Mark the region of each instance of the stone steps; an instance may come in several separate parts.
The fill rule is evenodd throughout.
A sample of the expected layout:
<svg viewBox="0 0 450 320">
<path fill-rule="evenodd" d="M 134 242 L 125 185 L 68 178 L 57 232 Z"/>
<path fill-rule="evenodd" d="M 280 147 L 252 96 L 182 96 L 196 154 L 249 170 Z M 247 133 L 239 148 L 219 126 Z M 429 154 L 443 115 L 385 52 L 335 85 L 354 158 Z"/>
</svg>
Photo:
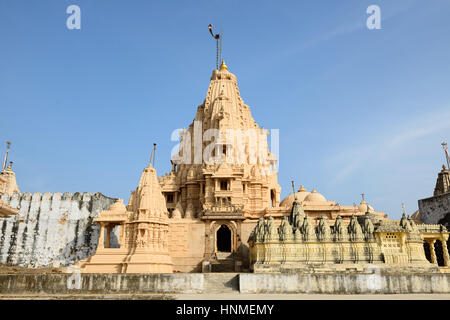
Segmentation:
<svg viewBox="0 0 450 320">
<path fill-rule="evenodd" d="M 219 252 L 215 253 L 217 260 L 221 260 L 232 259 L 234 258 L 234 254 L 230 252 Z"/>
<path fill-rule="evenodd" d="M 234 269 L 234 260 L 228 259 L 226 260 L 215 260 L 211 261 L 211 272 L 215 273 L 215 272 L 219 273 L 220 272 L 225 273 L 232 272 L 236 271 Z"/>
<path fill-rule="evenodd" d="M 239 292 L 239 273 L 208 273 L 204 275 L 204 293 L 226 293 Z"/>
</svg>

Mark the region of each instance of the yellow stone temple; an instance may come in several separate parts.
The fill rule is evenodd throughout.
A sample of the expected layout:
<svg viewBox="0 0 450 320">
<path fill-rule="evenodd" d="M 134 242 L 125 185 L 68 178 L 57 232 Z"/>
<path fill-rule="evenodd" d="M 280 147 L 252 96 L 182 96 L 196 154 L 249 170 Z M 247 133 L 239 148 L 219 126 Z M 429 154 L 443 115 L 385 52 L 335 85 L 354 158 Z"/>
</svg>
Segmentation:
<svg viewBox="0 0 450 320">
<path fill-rule="evenodd" d="M 254 271 L 252 272 L 298 272 L 316 270 L 363 270 L 371 265 L 424 271 L 437 270 L 436 264 L 427 261 L 422 243 L 440 241 L 445 248 L 443 254 L 446 267 L 449 262 L 447 246 L 448 231 L 440 225 L 417 225 L 404 214 L 401 220 L 389 220 L 383 212 L 378 212 L 363 199 L 359 205 L 345 206 L 327 199 L 314 189 L 309 192 L 303 187 L 281 201 L 276 169 L 277 158 L 269 151 L 267 139 L 268 131 L 258 125 L 253 118 L 249 107 L 241 97 L 236 78 L 223 61 L 218 69 L 213 70 L 204 102 L 198 107 L 194 120 L 181 134 L 179 154 L 172 156 L 172 171 L 158 179 L 154 168 L 150 165 L 145 168 L 138 186 L 132 193 L 126 207 L 120 199 L 94 221 L 102 226 L 96 254 L 81 263 L 82 272 L 135 273 Z M 119 248 L 111 248 L 109 244 L 111 230 L 119 225 Z M 436 261 L 434 246 L 430 246 L 432 261 Z"/>
</svg>

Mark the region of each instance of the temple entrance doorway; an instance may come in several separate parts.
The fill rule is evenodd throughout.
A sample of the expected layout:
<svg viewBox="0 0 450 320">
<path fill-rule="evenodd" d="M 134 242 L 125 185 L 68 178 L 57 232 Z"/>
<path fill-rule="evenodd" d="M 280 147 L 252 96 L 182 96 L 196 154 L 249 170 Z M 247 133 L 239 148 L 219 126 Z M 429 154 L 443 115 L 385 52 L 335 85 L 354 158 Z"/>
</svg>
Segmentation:
<svg viewBox="0 0 450 320">
<path fill-rule="evenodd" d="M 444 266 L 445 264 L 443 254 L 443 250 L 442 246 L 441 241 L 436 241 L 434 245 L 435 249 L 438 266 Z"/>
<path fill-rule="evenodd" d="M 426 258 L 431 264 L 432 262 L 430 248 L 429 244 L 425 241 L 424 241 L 423 245 Z"/>
<path fill-rule="evenodd" d="M 217 231 L 216 240 L 217 238 L 217 251 L 220 252 L 231 252 L 232 244 L 232 234 L 230 229 L 225 225 L 221 225 Z"/>
</svg>

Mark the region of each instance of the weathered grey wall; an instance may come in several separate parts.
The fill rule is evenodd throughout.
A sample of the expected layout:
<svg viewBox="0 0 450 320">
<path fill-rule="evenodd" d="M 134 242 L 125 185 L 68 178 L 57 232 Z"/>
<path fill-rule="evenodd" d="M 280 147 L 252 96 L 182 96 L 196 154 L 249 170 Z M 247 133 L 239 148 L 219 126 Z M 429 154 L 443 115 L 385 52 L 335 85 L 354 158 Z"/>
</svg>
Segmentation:
<svg viewBox="0 0 450 320">
<path fill-rule="evenodd" d="M 27 193 L 20 194 L 16 193 L 11 196 L 7 194 L 2 195 L 1 199 L 12 207 L 20 209 L 20 214 L 0 221 L 0 264 L 14 265 L 25 267 L 40 267 L 56 265 L 66 266 L 83 259 L 95 253 L 99 236 L 99 225 L 92 221 L 103 210 L 107 209 L 116 200 L 97 193 L 93 194 L 87 193 L 75 193 L 72 197 L 72 193 L 46 193 L 42 194 L 38 193 L 31 194 Z"/>
<path fill-rule="evenodd" d="M 450 193 L 446 193 L 441 195 L 424 199 L 418 200 L 418 205 L 422 222 L 429 224 L 442 224 L 448 228 L 450 228 Z"/>
<path fill-rule="evenodd" d="M 85 274 L 75 273 L 73 274 L 16 274 L 12 275 L 0 274 L 0 294 L 35 294 L 39 293 L 44 294 L 91 293 L 199 293 L 203 292 L 204 284 L 204 279 L 203 274 Z"/>
<path fill-rule="evenodd" d="M 437 273 L 433 274 L 386 274 L 375 273 L 371 274 L 240 274 L 239 279 L 239 287 L 241 293 L 306 293 L 329 294 L 389 294 L 412 293 L 450 293 L 450 274 Z"/>
</svg>

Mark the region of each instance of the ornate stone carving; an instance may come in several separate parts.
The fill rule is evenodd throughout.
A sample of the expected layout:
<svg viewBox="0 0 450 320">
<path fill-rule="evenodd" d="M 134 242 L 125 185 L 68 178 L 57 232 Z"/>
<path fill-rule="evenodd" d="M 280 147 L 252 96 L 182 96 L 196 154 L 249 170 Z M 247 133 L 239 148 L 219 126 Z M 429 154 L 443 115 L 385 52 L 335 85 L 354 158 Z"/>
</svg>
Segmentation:
<svg viewBox="0 0 450 320">
<path fill-rule="evenodd" d="M 373 241 L 375 240 L 374 233 L 374 226 L 371 219 L 366 215 L 364 219 L 364 223 L 363 227 L 365 240 L 368 241 Z"/>
<path fill-rule="evenodd" d="M 304 241 L 309 242 L 313 242 L 317 241 L 317 239 L 315 229 L 311 222 L 309 217 L 307 215 L 304 220 L 304 222 L 301 228 L 301 232 L 303 235 Z"/>
<path fill-rule="evenodd" d="M 351 241 L 363 241 L 364 239 L 362 229 L 360 225 L 357 220 L 357 218 L 354 214 L 351 218 L 350 223 L 348 227 L 348 231 L 349 237 Z"/>
<path fill-rule="evenodd" d="M 281 241 L 288 241 L 293 240 L 293 231 L 291 226 L 286 216 L 283 219 L 279 228 L 279 233 Z"/>
<path fill-rule="evenodd" d="M 404 213 L 403 213 L 402 217 L 400 221 L 400 226 L 405 229 L 405 230 L 409 232 L 413 230 L 412 229 L 410 223 L 406 217 Z"/>
<path fill-rule="evenodd" d="M 291 212 L 291 221 L 294 230 L 299 229 L 300 229 L 303 224 L 303 223 L 305 216 L 301 203 L 297 200 L 295 200 L 292 207 Z"/>
<path fill-rule="evenodd" d="M 342 217 L 337 215 L 334 227 L 334 240 L 337 241 L 348 241 L 348 234 L 347 229 L 344 225 L 342 221 Z"/>
<path fill-rule="evenodd" d="M 324 217 L 322 217 L 319 219 L 319 223 L 317 229 L 317 236 L 320 242 L 321 241 L 331 241 L 331 230 L 329 225 L 327 221 Z"/>
<path fill-rule="evenodd" d="M 267 229 L 265 237 L 265 242 L 278 241 L 280 240 L 279 235 L 277 227 L 275 225 L 273 217 L 269 217 L 267 225 Z"/>
</svg>

